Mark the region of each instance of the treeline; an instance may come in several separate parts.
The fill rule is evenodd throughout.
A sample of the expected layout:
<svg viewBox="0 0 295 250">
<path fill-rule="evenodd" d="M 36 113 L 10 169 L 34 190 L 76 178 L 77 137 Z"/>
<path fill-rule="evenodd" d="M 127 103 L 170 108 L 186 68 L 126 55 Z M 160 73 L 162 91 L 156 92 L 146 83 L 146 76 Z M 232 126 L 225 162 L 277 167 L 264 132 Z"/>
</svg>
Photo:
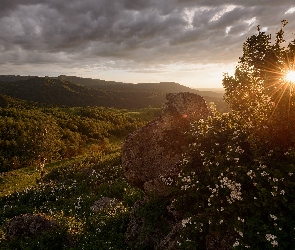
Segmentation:
<svg viewBox="0 0 295 250">
<path fill-rule="evenodd" d="M 48 77 L 32 77 L 28 78 L 16 77 L 0 76 L 0 93 L 17 98 L 49 105 L 73 107 L 82 106 L 98 106 L 131 109 L 137 109 L 151 107 L 163 107 L 166 100 L 166 93 L 191 92 L 203 96 L 207 103 L 212 102 L 216 103 L 218 110 L 222 112 L 228 112 L 227 106 L 223 99 L 223 94 L 210 91 L 199 91 L 173 82 L 151 83 L 130 84 L 126 83 L 106 82 L 101 80 L 89 79 L 74 77 L 61 76 L 56 78 Z"/>
<path fill-rule="evenodd" d="M 41 107 L 29 104 L 23 101 L 18 101 L 9 97 L 1 96 L 0 100 L 2 104 L 0 108 L 0 172 L 11 170 L 34 164 L 38 166 L 41 166 L 50 161 L 72 157 L 86 153 L 90 154 L 105 150 L 109 143 L 109 138 L 120 138 L 125 136 L 139 126 L 141 126 L 145 123 L 140 119 L 132 117 L 125 112 L 114 109 L 110 109 L 101 107 L 80 107 L 64 108 L 56 107 L 52 108 L 48 107 Z"/>
</svg>

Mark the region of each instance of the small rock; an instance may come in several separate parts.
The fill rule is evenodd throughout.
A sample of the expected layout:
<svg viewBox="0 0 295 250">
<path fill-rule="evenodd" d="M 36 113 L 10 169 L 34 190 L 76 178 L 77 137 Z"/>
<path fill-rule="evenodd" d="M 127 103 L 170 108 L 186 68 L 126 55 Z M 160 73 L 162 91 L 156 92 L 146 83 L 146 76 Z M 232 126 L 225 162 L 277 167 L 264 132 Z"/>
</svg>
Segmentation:
<svg viewBox="0 0 295 250">
<path fill-rule="evenodd" d="M 103 197 L 98 200 L 94 202 L 93 206 L 90 207 L 91 210 L 95 212 L 101 211 L 107 209 L 115 208 L 120 202 L 115 198 Z"/>
<path fill-rule="evenodd" d="M 18 236 L 33 236 L 42 232 L 57 228 L 58 226 L 57 222 L 48 218 L 44 215 L 40 215 L 24 214 L 25 215 L 16 216 L 11 219 L 5 224 L 3 228 L 7 238 L 11 239 Z"/>
</svg>

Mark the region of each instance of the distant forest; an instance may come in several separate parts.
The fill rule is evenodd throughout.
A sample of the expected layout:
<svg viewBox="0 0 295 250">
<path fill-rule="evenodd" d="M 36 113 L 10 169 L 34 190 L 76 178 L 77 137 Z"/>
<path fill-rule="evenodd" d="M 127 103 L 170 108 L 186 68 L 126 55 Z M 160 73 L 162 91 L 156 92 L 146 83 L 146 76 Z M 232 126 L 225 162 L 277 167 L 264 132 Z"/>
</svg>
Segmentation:
<svg viewBox="0 0 295 250">
<path fill-rule="evenodd" d="M 228 110 L 221 93 L 206 91 L 200 91 L 186 87 L 174 82 L 148 83 L 137 84 L 114 82 L 69 76 L 48 77 L 3 75 L 0 78 L 0 149 L 0 173 L 32 165 L 41 166 L 59 159 L 66 159 L 91 152 L 106 152 L 111 145 L 109 140 L 114 141 L 119 141 L 132 131 L 158 116 L 166 100 L 166 93 L 185 92 L 192 92 L 203 96 L 207 102 L 214 102 L 219 111 L 224 112 Z"/>
<path fill-rule="evenodd" d="M 0 92 L 1 94 L 49 106 L 79 107 L 84 106 L 96 106 L 129 109 L 137 109 L 151 107 L 159 108 L 163 106 L 165 102 L 165 97 L 167 93 L 184 92 L 191 92 L 203 96 L 207 103 L 214 102 L 220 112 L 225 112 L 229 111 L 226 104 L 223 99 L 223 94 L 219 92 L 209 91 L 202 91 L 184 86 L 174 82 L 146 83 L 141 83 L 137 84 L 108 81 L 98 79 L 84 78 L 73 76 L 67 76 L 63 75 L 55 77 L 22 76 L 8 75 L 0 75 Z"/>
</svg>

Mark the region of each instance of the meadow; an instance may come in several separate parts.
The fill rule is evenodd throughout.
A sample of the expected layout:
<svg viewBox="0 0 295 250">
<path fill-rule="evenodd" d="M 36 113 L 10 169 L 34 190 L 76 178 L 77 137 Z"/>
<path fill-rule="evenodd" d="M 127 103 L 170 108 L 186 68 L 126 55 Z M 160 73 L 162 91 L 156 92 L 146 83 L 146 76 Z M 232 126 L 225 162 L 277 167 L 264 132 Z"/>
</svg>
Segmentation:
<svg viewBox="0 0 295 250">
<path fill-rule="evenodd" d="M 0 126 L 2 151 L 0 157 L 2 171 L 0 175 L 0 224 L 2 225 L 0 233 L 0 249 L 98 249 L 127 249 L 124 237 L 124 233 L 128 224 L 129 213 L 134 202 L 142 198 L 143 192 L 127 183 L 122 174 L 121 157 L 121 147 L 124 137 L 138 127 L 159 115 L 160 109 L 155 108 L 132 110 L 121 110 L 102 108 L 54 108 L 38 106 L 4 96 L 6 101 L 0 111 L 2 117 Z M 7 221 L 12 218 L 24 214 L 41 215 L 58 223 L 58 228 L 36 235 L 20 235 L 16 232 L 4 232 Z M 114 198 L 118 201 L 114 207 L 93 211 L 92 206 L 102 197 Z M 8 235 L 15 235 L 9 239 Z M 41 160 L 46 157 L 46 162 Z"/>
</svg>

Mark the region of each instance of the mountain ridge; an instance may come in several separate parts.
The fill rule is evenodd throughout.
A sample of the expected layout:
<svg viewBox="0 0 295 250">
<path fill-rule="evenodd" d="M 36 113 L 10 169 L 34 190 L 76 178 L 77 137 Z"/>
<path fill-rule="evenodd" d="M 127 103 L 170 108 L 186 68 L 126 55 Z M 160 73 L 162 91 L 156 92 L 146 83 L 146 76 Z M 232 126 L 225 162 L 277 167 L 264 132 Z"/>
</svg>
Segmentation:
<svg viewBox="0 0 295 250">
<path fill-rule="evenodd" d="M 36 102 L 48 105 L 65 106 L 73 107 L 74 106 L 97 106 L 132 109 L 151 107 L 162 107 L 165 102 L 166 93 L 189 92 L 201 95 L 207 102 L 214 102 L 218 108 L 222 111 L 226 110 L 226 105 L 223 99 L 223 94 L 211 91 L 202 91 L 184 86 L 174 82 L 144 83 L 140 83 L 136 84 L 102 80 L 96 79 L 62 75 L 57 77 L 48 77 L 9 75 L 0 75 L 0 93 L 9 96 L 29 101 Z"/>
</svg>

